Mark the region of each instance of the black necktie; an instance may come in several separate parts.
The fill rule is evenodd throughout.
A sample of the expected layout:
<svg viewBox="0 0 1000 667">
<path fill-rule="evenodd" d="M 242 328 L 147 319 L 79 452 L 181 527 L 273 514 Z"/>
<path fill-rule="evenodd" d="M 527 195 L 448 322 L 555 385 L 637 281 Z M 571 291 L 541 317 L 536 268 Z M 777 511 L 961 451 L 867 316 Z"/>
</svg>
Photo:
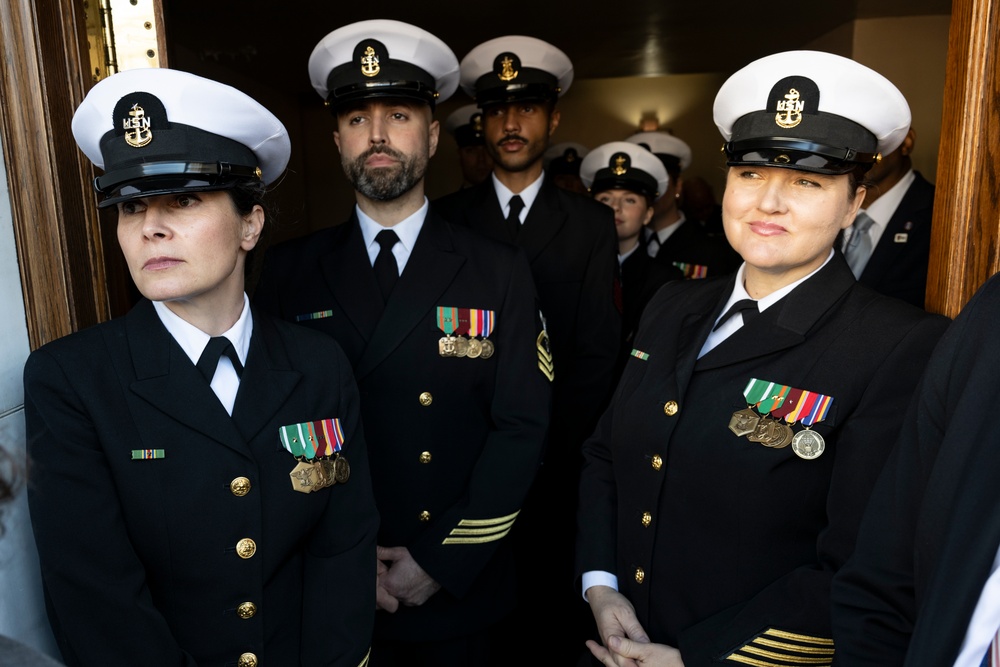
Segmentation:
<svg viewBox="0 0 1000 667">
<path fill-rule="evenodd" d="M 733 316 L 737 314 L 742 314 L 742 320 L 744 325 L 748 325 L 754 318 L 760 314 L 758 307 L 757 301 L 750 299 L 744 299 L 734 303 L 723 315 L 714 326 L 713 331 L 717 330 L 727 321 Z"/>
<path fill-rule="evenodd" d="M 399 276 L 397 263 L 391 249 L 399 240 L 395 232 L 391 230 L 383 230 L 376 235 L 376 242 L 381 246 L 373 266 L 376 279 L 384 302 L 388 301 L 390 295 Z"/>
<path fill-rule="evenodd" d="M 514 195 L 509 202 L 510 208 L 509 214 L 506 219 L 507 225 L 510 231 L 512 238 L 516 239 L 521 228 L 520 213 L 524 207 L 524 203 L 522 199 L 519 195 Z"/>
<path fill-rule="evenodd" d="M 211 337 L 202 353 L 196 366 L 210 385 L 212 381 L 222 354 L 229 357 L 238 376 L 241 377 L 243 370 L 243 366 L 232 343 L 227 337 Z"/>
</svg>

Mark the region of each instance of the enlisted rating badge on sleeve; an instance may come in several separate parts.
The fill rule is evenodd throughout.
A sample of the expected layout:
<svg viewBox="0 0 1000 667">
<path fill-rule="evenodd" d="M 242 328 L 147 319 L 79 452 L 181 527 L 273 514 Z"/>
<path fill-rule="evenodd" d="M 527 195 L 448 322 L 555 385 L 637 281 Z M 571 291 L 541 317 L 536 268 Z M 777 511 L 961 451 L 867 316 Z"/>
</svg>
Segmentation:
<svg viewBox="0 0 1000 667">
<path fill-rule="evenodd" d="M 770 448 L 782 448 L 791 445 L 794 453 L 801 458 L 809 460 L 817 458 L 825 451 L 825 441 L 820 434 L 811 429 L 813 425 L 825 419 L 833 402 L 833 397 L 764 380 L 754 378 L 750 380 L 743 393 L 749 407 L 733 413 L 729 425 L 730 430 L 739 437 L 746 436 L 748 440 Z M 805 428 L 796 434 L 791 427 L 798 422 Z"/>
</svg>

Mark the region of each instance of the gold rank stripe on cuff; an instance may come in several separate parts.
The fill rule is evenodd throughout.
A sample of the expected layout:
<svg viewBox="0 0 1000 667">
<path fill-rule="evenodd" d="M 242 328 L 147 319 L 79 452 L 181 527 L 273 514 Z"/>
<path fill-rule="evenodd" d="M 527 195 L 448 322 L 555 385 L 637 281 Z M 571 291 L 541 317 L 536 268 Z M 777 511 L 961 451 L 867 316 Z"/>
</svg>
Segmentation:
<svg viewBox="0 0 1000 667">
<path fill-rule="evenodd" d="M 131 460 L 142 460 L 165 459 L 165 449 L 135 449 L 131 451 Z"/>
<path fill-rule="evenodd" d="M 369 648 L 361 662 L 358 665 L 358 667 L 367 667 L 369 664 L 370 655 L 371 649 Z"/>
<path fill-rule="evenodd" d="M 830 667 L 835 650 L 833 640 L 829 638 L 810 636 L 769 628 L 724 657 L 726 661 L 750 665 L 757 667 L 785 667 L 801 665 L 809 665 L 819 667 Z"/>
<path fill-rule="evenodd" d="M 448 537 L 443 540 L 442 544 L 480 544 L 498 540 L 507 535 L 520 511 L 505 516 L 488 519 L 464 519 L 459 522 L 458 526 L 451 531 Z"/>
</svg>

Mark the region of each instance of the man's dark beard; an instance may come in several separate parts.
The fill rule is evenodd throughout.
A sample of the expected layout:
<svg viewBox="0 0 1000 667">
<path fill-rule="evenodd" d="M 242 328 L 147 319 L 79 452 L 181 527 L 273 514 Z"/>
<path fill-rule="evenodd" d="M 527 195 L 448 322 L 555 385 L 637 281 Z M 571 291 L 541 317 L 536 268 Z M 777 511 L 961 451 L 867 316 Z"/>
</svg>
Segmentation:
<svg viewBox="0 0 1000 667">
<path fill-rule="evenodd" d="M 356 190 L 369 199 L 379 201 L 394 200 L 412 189 L 423 177 L 426 170 L 427 160 L 414 156 L 409 157 L 393 149 L 377 144 L 352 161 L 344 160 L 342 162 L 345 173 Z M 399 161 L 399 167 L 384 167 L 370 168 L 365 165 L 366 160 L 374 154 L 383 154 Z"/>
</svg>

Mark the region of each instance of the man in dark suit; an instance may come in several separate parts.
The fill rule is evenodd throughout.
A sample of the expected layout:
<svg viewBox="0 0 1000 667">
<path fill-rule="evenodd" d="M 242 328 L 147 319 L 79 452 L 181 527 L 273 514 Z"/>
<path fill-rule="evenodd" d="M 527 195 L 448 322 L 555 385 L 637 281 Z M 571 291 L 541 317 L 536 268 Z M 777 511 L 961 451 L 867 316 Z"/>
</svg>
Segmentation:
<svg viewBox="0 0 1000 667">
<path fill-rule="evenodd" d="M 934 194 L 934 187 L 920 173 L 913 170 L 911 156 L 915 142 L 915 133 L 911 127 L 902 145 L 873 167 L 868 177 L 875 184 L 867 190 L 862 212 L 874 222 L 867 229 L 868 240 L 867 250 L 861 253 L 856 263 L 847 251 L 851 243 L 849 235 L 845 240 L 844 248 L 852 268 L 860 282 L 886 295 L 895 297 L 924 308 L 930 247 Z"/>
<path fill-rule="evenodd" d="M 742 260 L 730 247 L 724 236 L 711 237 L 699 222 L 688 219 L 678 205 L 683 189 L 682 171 L 691 164 L 691 151 L 687 143 L 667 132 L 641 132 L 628 137 L 626 141 L 643 147 L 652 152 L 660 160 L 667 171 L 670 181 L 667 191 L 657 200 L 653 218 L 644 230 L 644 241 L 647 253 L 661 263 L 679 268 L 687 279 L 699 279 L 717 277 L 731 273 L 738 268 Z"/>
<path fill-rule="evenodd" d="M 838 665 L 863 666 L 995 665 L 982 660 L 994 639 L 1000 620 L 1000 487 L 997 483 L 1000 454 L 993 414 L 1000 397 L 997 369 L 1000 365 L 1000 334 L 995 324 L 1000 316 L 1000 277 L 994 276 L 973 296 L 935 349 L 906 417 L 895 448 L 875 488 L 862 523 L 855 552 L 833 581 L 833 626 Z"/>
<path fill-rule="evenodd" d="M 348 222 L 270 250 L 255 299 L 266 310 L 336 337 L 352 363 L 361 392 L 363 422 L 372 453 L 372 478 L 380 514 L 378 606 L 372 665 L 479 666 L 489 664 L 489 629 L 514 606 L 514 576 L 508 536 L 540 463 L 549 416 L 551 359 L 539 321 L 530 271 L 521 251 L 449 224 L 431 212 L 423 191 L 425 169 L 436 147 L 440 125 L 432 119 L 432 104 L 448 97 L 457 87 L 458 61 L 447 46 L 425 31 L 394 21 L 377 20 L 348 25 L 325 36 L 309 61 L 314 86 L 336 115 L 335 139 L 346 174 L 355 187 L 357 206 Z"/>
<path fill-rule="evenodd" d="M 439 199 L 432 206 L 446 218 L 486 236 L 524 248 L 531 266 L 554 356 L 553 425 L 544 464 L 516 533 L 519 568 L 532 576 L 521 589 L 524 604 L 517 613 L 527 627 L 536 627 L 545 619 L 575 610 L 585 618 L 585 607 L 572 586 L 573 520 L 582 441 L 589 435 L 611 391 L 613 370 L 619 346 L 620 309 L 616 307 L 616 238 L 611 210 L 587 197 L 558 188 L 543 172 L 543 156 L 561 117 L 555 103 L 572 82 L 572 65 L 564 53 L 546 42 L 529 37 L 515 36 L 494 39 L 476 47 L 461 62 L 462 87 L 483 107 L 486 144 L 495 161 L 493 176 L 485 184 Z M 565 644 L 545 642 L 565 658 Z M 544 591 L 549 605 L 537 604 L 539 592 Z M 569 642 L 575 650 L 583 642 Z"/>
</svg>

